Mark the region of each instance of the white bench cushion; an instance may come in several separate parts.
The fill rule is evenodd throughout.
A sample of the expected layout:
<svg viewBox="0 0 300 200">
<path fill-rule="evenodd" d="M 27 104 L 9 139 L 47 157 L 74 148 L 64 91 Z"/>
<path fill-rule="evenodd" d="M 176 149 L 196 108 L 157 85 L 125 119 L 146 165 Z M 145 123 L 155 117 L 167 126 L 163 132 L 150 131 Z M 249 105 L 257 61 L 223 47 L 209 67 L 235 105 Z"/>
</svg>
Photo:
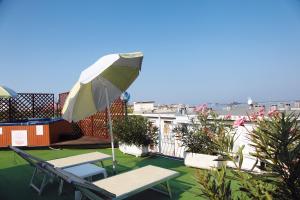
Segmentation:
<svg viewBox="0 0 300 200">
<path fill-rule="evenodd" d="M 58 168 L 64 168 L 79 165 L 87 163 L 91 163 L 104 160 L 111 159 L 111 156 L 103 153 L 97 152 L 90 152 L 92 153 L 88 153 L 72 156 L 70 156 L 65 158 L 61 158 L 53 160 L 47 161 L 49 163 L 53 165 Z"/>
<path fill-rule="evenodd" d="M 119 198 L 125 198 L 126 196 L 130 196 L 130 194 L 139 192 L 152 187 L 160 183 L 162 183 L 172 178 L 176 177 L 180 174 L 175 171 L 154 166 L 149 165 L 144 167 L 127 172 L 113 176 L 108 178 L 93 182 L 93 184 L 114 194 Z"/>
</svg>

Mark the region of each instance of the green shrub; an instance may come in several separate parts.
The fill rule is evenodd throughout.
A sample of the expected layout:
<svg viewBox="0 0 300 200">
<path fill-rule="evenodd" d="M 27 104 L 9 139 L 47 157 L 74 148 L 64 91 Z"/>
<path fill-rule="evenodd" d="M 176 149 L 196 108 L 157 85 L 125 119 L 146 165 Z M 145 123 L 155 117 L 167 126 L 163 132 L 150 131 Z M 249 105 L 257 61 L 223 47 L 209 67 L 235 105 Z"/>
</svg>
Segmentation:
<svg viewBox="0 0 300 200">
<path fill-rule="evenodd" d="M 234 162 L 236 169 L 231 171 L 229 176 L 223 168 L 218 171 L 213 171 L 206 173 L 202 173 L 201 177 L 198 181 L 203 195 L 210 199 L 229 199 L 225 196 L 231 196 L 232 199 L 258 199 L 262 200 L 277 199 L 281 199 L 285 200 L 292 199 L 300 199 L 300 131 L 299 116 L 294 113 L 289 114 L 272 111 L 267 118 L 263 115 L 255 119 L 256 124 L 253 131 L 249 132 L 249 137 L 255 150 L 251 155 L 256 157 L 258 161 L 264 163 L 264 172 L 257 174 L 252 172 L 248 173 L 241 170 L 243 159 L 243 145 L 236 154 L 229 151 L 223 152 L 227 160 Z M 229 180 L 233 180 L 238 182 L 237 194 L 232 198 L 232 188 L 229 187 L 230 183 Z M 231 142 L 223 141 L 224 144 Z M 234 159 L 238 156 L 238 160 Z M 253 167 L 256 167 L 257 162 Z"/>
<path fill-rule="evenodd" d="M 211 199 L 217 200 L 226 199 L 226 200 L 233 199 L 248 199 L 271 200 L 275 189 L 274 185 L 269 181 L 275 178 L 269 174 L 256 174 L 252 172 L 248 173 L 242 170 L 243 158 L 243 152 L 244 146 L 239 147 L 238 152 L 233 152 L 233 147 L 236 140 L 236 132 L 233 131 L 232 126 L 228 125 L 221 119 L 217 119 L 217 115 L 213 115 L 213 119 L 217 120 L 212 126 L 216 133 L 212 138 L 210 146 L 217 148 L 216 151 L 223 156 L 222 160 L 229 162 L 233 162 L 235 166 L 235 170 L 230 170 L 224 165 L 218 169 L 213 169 L 209 171 L 198 171 L 196 175 L 197 181 L 199 184 L 201 192 L 201 196 Z M 244 125 L 243 120 L 239 119 L 233 123 L 243 127 Z M 237 181 L 238 184 L 236 189 L 232 189 L 232 181 Z M 251 172 L 257 164 L 257 161 L 252 168 Z M 206 123 L 201 123 L 203 127 Z M 231 130 L 231 134 L 227 132 Z M 237 121 L 242 122 L 242 123 L 238 123 Z"/>
<path fill-rule="evenodd" d="M 221 154 L 227 148 L 228 142 L 231 142 L 231 145 L 233 145 L 233 141 L 225 141 L 224 138 L 230 139 L 232 134 L 233 127 L 231 123 L 230 125 L 227 120 L 219 117 L 217 113 L 209 109 L 208 109 L 206 105 L 196 107 L 196 111 L 198 115 L 196 119 L 192 119 L 192 124 L 182 124 L 178 126 L 173 130 L 176 132 L 176 137 L 182 142 L 182 146 L 186 147 L 188 152 L 207 154 L 212 155 Z"/>
<path fill-rule="evenodd" d="M 212 200 L 231 200 L 232 198 L 231 180 L 227 179 L 227 173 L 226 166 L 223 166 L 219 169 L 213 169 L 209 171 L 203 170 L 204 171 L 197 170 L 196 173 L 197 182 L 199 183 L 200 188 L 201 192 L 200 196 Z"/>
<path fill-rule="evenodd" d="M 232 151 L 227 151 L 223 153 L 223 154 L 227 161 L 230 161 L 234 163 L 237 168 L 233 170 L 229 170 L 225 165 L 218 169 L 213 169 L 209 171 L 202 170 L 198 170 L 196 174 L 196 178 L 201 190 L 200 196 L 215 200 L 247 199 L 267 200 L 271 200 L 274 193 L 274 189 L 273 185 L 266 181 L 266 174 L 260 174 L 248 173 L 242 170 L 241 167 L 243 163 L 243 152 L 244 146 L 242 145 L 236 153 L 232 153 Z M 237 182 L 237 188 L 235 189 L 232 188 L 232 184 L 233 180 Z M 236 161 L 236 157 L 240 158 Z M 231 144 L 228 149 L 230 149 Z"/>
<path fill-rule="evenodd" d="M 132 115 L 122 119 L 114 121 L 113 126 L 113 130 L 115 138 L 120 142 L 128 145 L 145 146 L 156 144 L 158 136 L 158 128 L 153 125 L 147 118 L 140 116 Z"/>
<path fill-rule="evenodd" d="M 300 129 L 298 120 L 299 116 L 293 113 L 287 115 L 284 113 L 274 113 L 269 117 L 258 121 L 257 126 L 250 135 L 251 137 L 252 144 L 256 151 L 253 155 L 258 158 L 261 162 L 265 163 L 265 170 L 273 177 L 264 180 L 270 182 L 277 187 L 274 197 L 278 199 L 300 199 Z"/>
</svg>

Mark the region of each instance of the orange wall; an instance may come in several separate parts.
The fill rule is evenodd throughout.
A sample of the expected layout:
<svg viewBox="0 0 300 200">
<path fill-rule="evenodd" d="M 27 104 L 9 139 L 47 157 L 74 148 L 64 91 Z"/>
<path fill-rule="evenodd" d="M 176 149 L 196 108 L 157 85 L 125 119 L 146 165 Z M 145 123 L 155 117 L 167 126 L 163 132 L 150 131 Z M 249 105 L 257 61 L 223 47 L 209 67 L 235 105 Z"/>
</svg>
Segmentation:
<svg viewBox="0 0 300 200">
<path fill-rule="evenodd" d="M 16 130 L 27 130 L 27 138 L 28 146 L 47 146 L 50 144 L 49 133 L 49 125 L 47 124 L 45 125 L 43 125 L 43 135 L 36 135 L 36 127 L 35 125 L 17 126 L 1 126 L 2 128 L 2 135 L 0 135 L 0 147 L 6 147 L 10 145 L 11 145 L 11 131 Z"/>
<path fill-rule="evenodd" d="M 71 125 L 69 122 L 65 121 L 61 120 L 63 121 L 59 121 L 52 123 L 43 125 L 43 135 L 36 135 L 36 125 L 30 125 L 18 126 L 20 125 L 12 126 L 0 126 L 2 129 L 2 134 L 0 134 L 0 147 L 6 147 L 10 145 L 11 145 L 11 132 L 14 130 L 27 130 L 27 138 L 28 146 L 32 147 L 37 146 L 49 146 L 50 144 L 58 142 L 60 134 L 73 134 L 73 130 Z"/>
</svg>

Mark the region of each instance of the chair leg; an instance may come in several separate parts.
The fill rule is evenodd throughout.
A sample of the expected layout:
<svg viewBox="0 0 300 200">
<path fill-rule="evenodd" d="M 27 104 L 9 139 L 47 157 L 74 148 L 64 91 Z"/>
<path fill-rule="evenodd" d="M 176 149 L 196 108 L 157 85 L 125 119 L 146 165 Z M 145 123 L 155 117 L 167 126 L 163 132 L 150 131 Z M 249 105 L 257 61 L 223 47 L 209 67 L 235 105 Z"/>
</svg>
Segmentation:
<svg viewBox="0 0 300 200">
<path fill-rule="evenodd" d="M 36 186 L 34 183 L 35 178 L 36 176 L 39 172 L 37 168 L 35 168 L 30 183 L 30 187 L 31 187 L 37 191 L 39 195 L 41 195 L 45 186 L 46 186 L 49 180 L 47 175 L 45 174 L 44 174 L 42 182 L 40 186 L 41 187 Z"/>
<path fill-rule="evenodd" d="M 102 160 L 101 163 L 101 164 L 104 169 L 104 164 Z"/>
<path fill-rule="evenodd" d="M 59 197 L 61 194 L 62 194 L 64 181 L 62 180 L 64 179 L 60 179 L 59 187 L 58 192 Z"/>
<path fill-rule="evenodd" d="M 44 175 L 42 183 L 40 187 L 39 195 L 41 195 L 45 186 L 46 186 L 49 180 L 47 176 L 48 175 Z"/>
<path fill-rule="evenodd" d="M 106 169 L 103 173 L 104 178 L 107 178 L 108 177 Z"/>
<path fill-rule="evenodd" d="M 35 168 L 32 176 L 30 182 L 29 186 L 30 184 L 30 186 L 33 185 L 33 181 L 35 176 L 37 172 L 37 168 Z"/>
<path fill-rule="evenodd" d="M 171 190 L 169 183 L 169 181 L 166 181 L 167 188 L 169 195 L 170 199 L 172 199 L 172 195 Z"/>
<path fill-rule="evenodd" d="M 75 200 L 81 200 L 82 199 L 82 195 L 80 191 L 76 190 L 75 193 Z"/>
</svg>

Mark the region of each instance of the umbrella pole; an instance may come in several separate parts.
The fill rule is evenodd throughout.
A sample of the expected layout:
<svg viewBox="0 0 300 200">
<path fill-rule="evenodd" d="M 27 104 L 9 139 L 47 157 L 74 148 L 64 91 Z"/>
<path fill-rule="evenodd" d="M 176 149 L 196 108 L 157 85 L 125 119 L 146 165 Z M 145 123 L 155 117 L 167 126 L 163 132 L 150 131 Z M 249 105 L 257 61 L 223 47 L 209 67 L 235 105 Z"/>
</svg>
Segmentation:
<svg viewBox="0 0 300 200">
<path fill-rule="evenodd" d="M 109 124 L 109 129 L 111 140 L 112 153 L 113 167 L 113 173 L 116 174 L 116 162 L 115 158 L 114 145 L 114 141 L 112 129 L 112 123 L 110 110 L 110 106 L 109 102 L 108 93 L 107 87 L 105 87 L 106 101 L 107 105 L 107 109 Z"/>
</svg>

